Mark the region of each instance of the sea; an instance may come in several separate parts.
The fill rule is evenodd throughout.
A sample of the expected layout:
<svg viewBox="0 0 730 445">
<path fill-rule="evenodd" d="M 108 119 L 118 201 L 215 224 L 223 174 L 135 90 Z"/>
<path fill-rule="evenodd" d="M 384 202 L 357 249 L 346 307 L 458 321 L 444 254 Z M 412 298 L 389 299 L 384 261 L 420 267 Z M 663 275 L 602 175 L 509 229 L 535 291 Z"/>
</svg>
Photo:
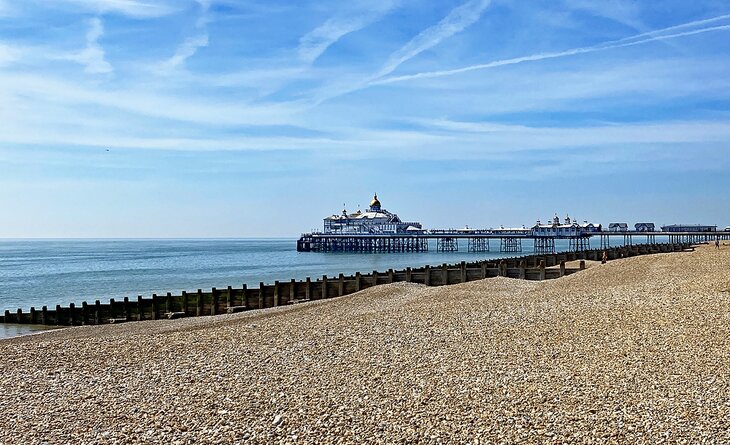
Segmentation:
<svg viewBox="0 0 730 445">
<path fill-rule="evenodd" d="M 147 297 L 153 294 L 177 293 L 201 289 L 239 287 L 243 284 L 256 288 L 260 282 L 299 280 L 359 272 L 386 271 L 390 268 L 399 269 L 530 254 L 532 245 L 527 241 L 521 254 L 499 253 L 498 240 L 492 240 L 492 252 L 467 253 L 466 241 L 462 241 L 458 252 L 437 252 L 435 244 L 425 253 L 320 253 L 296 251 L 296 239 L 64 239 L 0 240 L 0 311 L 47 307 L 100 300 Z M 26 334 L 37 328 L 20 325 L 0 324 L 0 338 Z M 556 250 L 567 250 L 568 244 L 557 240 Z"/>
</svg>

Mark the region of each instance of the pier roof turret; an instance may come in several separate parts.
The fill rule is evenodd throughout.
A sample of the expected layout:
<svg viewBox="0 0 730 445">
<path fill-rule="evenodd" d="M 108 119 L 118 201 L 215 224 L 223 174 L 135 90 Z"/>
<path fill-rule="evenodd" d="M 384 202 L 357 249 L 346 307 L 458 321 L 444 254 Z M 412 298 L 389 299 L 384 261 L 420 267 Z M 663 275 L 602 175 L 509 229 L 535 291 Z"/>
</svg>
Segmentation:
<svg viewBox="0 0 730 445">
<path fill-rule="evenodd" d="M 377 193 L 376 193 L 370 203 L 370 205 L 371 209 L 378 210 L 381 208 L 381 204 L 377 196 Z"/>
<path fill-rule="evenodd" d="M 376 193 L 371 201 L 369 208 L 365 211 L 358 211 L 354 213 L 348 213 L 344 208 L 340 214 L 334 214 L 324 219 L 324 225 L 323 229 L 324 233 L 348 233 L 352 234 L 393 233 L 404 233 L 411 227 L 411 232 L 414 230 L 422 230 L 421 224 L 417 222 L 405 222 L 400 219 L 397 214 L 391 213 L 382 207 Z"/>
</svg>

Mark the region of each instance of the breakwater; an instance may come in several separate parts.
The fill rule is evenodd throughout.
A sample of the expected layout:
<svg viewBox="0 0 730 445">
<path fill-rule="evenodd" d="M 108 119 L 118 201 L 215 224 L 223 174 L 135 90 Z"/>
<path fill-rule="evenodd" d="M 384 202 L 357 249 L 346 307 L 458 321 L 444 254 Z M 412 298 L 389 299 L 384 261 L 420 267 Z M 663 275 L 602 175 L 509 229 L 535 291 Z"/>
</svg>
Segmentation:
<svg viewBox="0 0 730 445">
<path fill-rule="evenodd" d="M 277 281 L 272 284 L 259 283 L 258 288 L 242 287 L 213 288 L 208 291 L 183 292 L 178 295 L 154 295 L 150 298 L 139 296 L 135 298 L 111 299 L 103 304 L 100 300 L 75 305 L 21 309 L 14 311 L 6 310 L 0 317 L 0 323 L 14 323 L 65 326 L 99 324 L 196 316 L 213 315 L 259 309 L 347 295 L 372 286 L 400 281 L 414 282 L 432 286 L 453 284 L 499 276 L 532 280 L 552 279 L 574 273 L 582 269 L 566 267 L 566 262 L 581 260 L 600 260 L 604 250 L 609 260 L 647 254 L 681 251 L 688 248 L 688 244 L 673 243 L 626 246 L 607 249 L 525 256 L 521 257 L 404 269 L 351 275 L 325 276 L 315 279 Z"/>
</svg>

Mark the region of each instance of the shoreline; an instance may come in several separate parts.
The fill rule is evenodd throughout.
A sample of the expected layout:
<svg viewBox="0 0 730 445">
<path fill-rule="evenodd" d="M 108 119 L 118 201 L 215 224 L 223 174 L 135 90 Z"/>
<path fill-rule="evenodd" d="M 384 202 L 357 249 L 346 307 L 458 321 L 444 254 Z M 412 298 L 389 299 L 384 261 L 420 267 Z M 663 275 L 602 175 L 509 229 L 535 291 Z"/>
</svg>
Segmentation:
<svg viewBox="0 0 730 445">
<path fill-rule="evenodd" d="M 7 417 L 0 420 L 7 445 L 18 443 L 312 443 L 436 443 L 549 442 L 572 443 L 605 442 L 697 442 L 730 440 L 727 424 L 730 413 L 730 272 L 730 250 L 700 246 L 693 252 L 649 255 L 621 259 L 555 280 L 529 281 L 502 277 L 438 287 L 393 282 L 343 297 L 228 315 L 71 328 L 0 341 L 0 388 Z"/>
<path fill-rule="evenodd" d="M 126 240 L 104 240 L 83 242 L 70 240 L 52 241 L 40 241 L 36 244 L 18 242 L 16 248 L 0 242 L 0 255 L 3 259 L 0 269 L 0 318 L 6 309 L 14 313 L 20 308 L 26 313 L 32 306 L 39 310 L 45 305 L 51 310 L 58 304 L 66 307 L 72 302 L 79 308 L 85 300 L 91 304 L 98 298 L 105 304 L 111 297 L 120 302 L 126 297 L 133 301 L 140 295 L 148 299 L 155 292 L 163 297 L 168 291 L 178 295 L 182 290 L 191 291 L 201 288 L 208 291 L 213 287 L 224 289 L 229 285 L 239 288 L 243 283 L 252 288 L 258 286 L 260 282 L 271 283 L 275 281 L 303 280 L 307 277 L 336 276 L 340 273 L 347 275 L 375 270 L 400 269 L 426 265 L 492 259 L 509 255 L 496 252 L 476 253 L 463 251 L 448 253 L 430 252 L 422 254 L 411 253 L 371 254 L 340 254 L 310 255 L 297 253 L 293 247 L 296 240 L 244 240 L 224 242 L 210 240 L 179 240 L 130 242 Z"/>
<path fill-rule="evenodd" d="M 648 244 L 589 250 L 481 260 L 404 269 L 365 273 L 357 272 L 353 275 L 324 275 L 320 278 L 300 280 L 293 279 L 269 283 L 259 282 L 258 288 L 244 284 L 240 288 L 228 286 L 224 289 L 213 288 L 209 290 L 183 291 L 177 296 L 169 292 L 164 295 L 152 294 L 151 299 L 138 296 L 135 300 L 125 297 L 121 300 L 109 299 L 108 303 L 103 303 L 99 300 L 89 302 L 83 301 L 80 305 L 32 307 L 28 310 L 19 309 L 14 312 L 7 310 L 0 317 L 0 323 L 35 324 L 57 326 L 94 325 L 165 318 L 180 318 L 246 311 L 348 295 L 373 286 L 398 282 L 411 282 L 434 286 L 453 284 L 500 276 L 532 280 L 554 279 L 584 270 L 587 261 L 599 261 L 602 251 L 608 261 L 631 256 L 655 254 L 665 252 L 678 252 L 688 249 L 689 244 Z"/>
</svg>

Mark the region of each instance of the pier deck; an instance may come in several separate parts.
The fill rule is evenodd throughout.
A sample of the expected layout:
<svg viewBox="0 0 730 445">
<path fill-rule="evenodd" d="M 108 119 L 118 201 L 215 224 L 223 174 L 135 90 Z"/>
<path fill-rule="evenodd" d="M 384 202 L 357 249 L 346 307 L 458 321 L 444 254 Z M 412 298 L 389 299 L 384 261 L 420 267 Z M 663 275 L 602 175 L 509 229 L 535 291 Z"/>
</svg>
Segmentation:
<svg viewBox="0 0 730 445">
<path fill-rule="evenodd" d="M 297 242 L 297 250 L 301 252 L 341 252 L 374 253 L 422 252 L 429 251 L 429 241 L 434 241 L 438 252 L 459 251 L 459 240 L 466 240 L 468 252 L 487 252 L 491 250 L 490 240 L 500 240 L 499 252 L 523 252 L 523 241 L 532 241 L 534 253 L 555 253 L 555 240 L 569 240 L 569 251 L 578 251 L 591 249 L 591 239 L 596 238 L 600 240 L 599 247 L 603 249 L 617 244 L 624 245 L 633 245 L 637 240 L 647 244 L 657 244 L 657 237 L 666 237 L 669 243 L 695 243 L 719 240 L 730 240 L 730 232 L 723 231 L 709 232 L 688 232 L 636 231 L 614 232 L 605 231 L 586 233 L 573 236 L 563 235 L 546 236 L 531 232 L 521 233 L 509 233 L 484 230 L 434 230 L 420 233 L 374 234 L 351 234 L 313 233 L 303 234 Z"/>
</svg>

